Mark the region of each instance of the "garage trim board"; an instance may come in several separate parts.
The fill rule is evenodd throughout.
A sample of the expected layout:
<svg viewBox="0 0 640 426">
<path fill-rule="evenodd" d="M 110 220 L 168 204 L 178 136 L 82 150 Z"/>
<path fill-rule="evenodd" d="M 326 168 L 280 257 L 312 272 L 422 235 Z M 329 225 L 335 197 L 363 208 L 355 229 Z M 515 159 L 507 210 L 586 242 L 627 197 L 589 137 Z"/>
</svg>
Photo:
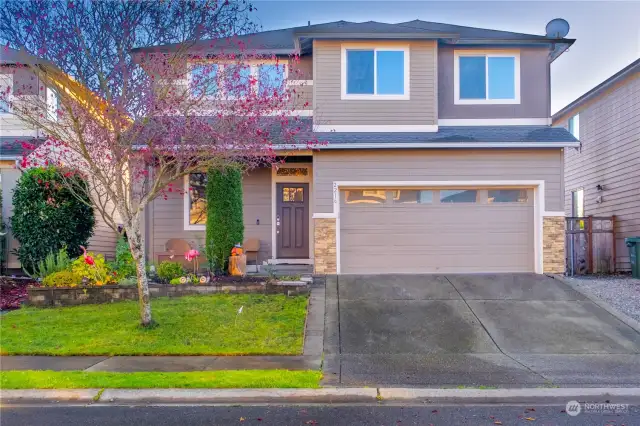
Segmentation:
<svg viewBox="0 0 640 426">
<path fill-rule="evenodd" d="M 545 211 L 545 182 L 541 180 L 512 180 L 496 181 L 492 180 L 454 181 L 448 180 L 446 181 L 333 181 L 333 213 L 322 215 L 326 218 L 336 218 L 336 255 L 337 273 L 341 274 L 341 264 L 340 200 L 340 191 L 347 188 L 380 187 L 386 188 L 411 187 L 498 187 L 520 187 L 533 189 L 534 227 L 534 272 L 541 274 L 543 270 L 543 248 L 542 244 L 543 216 L 564 216 L 564 212 Z"/>
</svg>

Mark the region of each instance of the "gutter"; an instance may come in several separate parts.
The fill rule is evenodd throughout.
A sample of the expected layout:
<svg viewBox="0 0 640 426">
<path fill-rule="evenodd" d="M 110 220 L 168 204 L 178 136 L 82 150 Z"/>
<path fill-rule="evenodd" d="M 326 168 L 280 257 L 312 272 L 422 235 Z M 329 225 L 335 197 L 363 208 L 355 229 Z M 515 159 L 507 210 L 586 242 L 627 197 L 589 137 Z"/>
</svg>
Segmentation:
<svg viewBox="0 0 640 426">
<path fill-rule="evenodd" d="M 318 150 L 337 149 L 410 149 L 414 148 L 423 149 L 464 148 L 462 149 L 477 148 L 558 148 L 572 147 L 576 148 L 580 146 L 580 141 L 572 142 L 460 142 L 406 143 L 334 143 L 322 144 L 316 147 L 305 144 L 274 144 L 273 149 L 277 150 L 308 149 Z"/>
</svg>

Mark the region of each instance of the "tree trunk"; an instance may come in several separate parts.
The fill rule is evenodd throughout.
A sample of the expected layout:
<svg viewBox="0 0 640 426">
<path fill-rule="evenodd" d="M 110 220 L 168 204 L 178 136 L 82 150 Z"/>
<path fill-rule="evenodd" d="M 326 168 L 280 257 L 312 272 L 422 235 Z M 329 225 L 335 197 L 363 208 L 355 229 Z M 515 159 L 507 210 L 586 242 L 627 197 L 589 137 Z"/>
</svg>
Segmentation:
<svg viewBox="0 0 640 426">
<path fill-rule="evenodd" d="M 153 325 L 151 308 L 150 295 L 146 270 L 146 262 L 144 250 L 144 238 L 140 230 L 140 220 L 133 222 L 127 231 L 129 244 L 132 255 L 136 264 L 137 280 L 141 326 L 148 327 Z"/>
</svg>

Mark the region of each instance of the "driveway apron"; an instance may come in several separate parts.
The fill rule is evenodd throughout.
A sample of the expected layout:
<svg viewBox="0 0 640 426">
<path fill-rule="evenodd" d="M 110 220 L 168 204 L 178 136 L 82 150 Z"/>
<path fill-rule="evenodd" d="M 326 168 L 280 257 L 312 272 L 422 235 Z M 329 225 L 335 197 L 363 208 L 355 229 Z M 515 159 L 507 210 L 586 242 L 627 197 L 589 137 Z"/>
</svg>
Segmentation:
<svg viewBox="0 0 640 426">
<path fill-rule="evenodd" d="M 326 301 L 324 378 L 326 385 L 365 386 L 387 385 L 454 386 L 528 386 L 581 384 L 640 385 L 640 332 L 625 324 L 559 280 L 536 274 L 399 275 L 344 275 L 326 277 Z"/>
</svg>

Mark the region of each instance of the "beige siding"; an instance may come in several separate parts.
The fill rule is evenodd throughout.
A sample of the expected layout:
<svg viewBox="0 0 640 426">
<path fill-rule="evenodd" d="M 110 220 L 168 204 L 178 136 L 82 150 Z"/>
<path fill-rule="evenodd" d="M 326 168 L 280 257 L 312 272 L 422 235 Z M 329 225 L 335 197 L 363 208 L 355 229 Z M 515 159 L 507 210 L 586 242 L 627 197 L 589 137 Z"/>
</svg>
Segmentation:
<svg viewBox="0 0 640 426">
<path fill-rule="evenodd" d="M 410 42 L 410 100 L 341 100 L 341 41 L 314 41 L 314 99 L 316 122 L 325 125 L 437 125 L 437 44 L 431 41 Z M 398 41 L 387 45 L 399 46 L 404 45 Z M 348 42 L 351 46 L 356 43 Z"/>
<path fill-rule="evenodd" d="M 544 180 L 546 189 L 545 202 L 547 211 L 562 211 L 562 151 L 558 149 L 542 149 L 538 150 L 379 150 L 320 151 L 314 155 L 314 181 L 315 213 L 332 213 L 332 186 L 334 181 L 394 181 L 491 180 Z"/>
<path fill-rule="evenodd" d="M 95 224 L 93 234 L 88 243 L 88 250 L 103 254 L 106 260 L 113 260 L 115 257 L 115 248 L 118 237 L 118 234 L 105 223 L 99 212 L 95 211 Z"/>
<path fill-rule="evenodd" d="M 13 210 L 14 210 L 12 202 L 13 192 L 18 180 L 21 175 L 21 171 L 4 161 L 0 169 L 0 178 L 2 190 L 2 220 L 8 227 L 10 218 L 13 214 Z M 12 235 L 9 230 L 7 238 L 5 258 L 7 261 L 7 268 L 20 268 L 21 266 L 16 255 L 11 253 L 13 249 L 18 249 L 19 243 Z"/>
<path fill-rule="evenodd" d="M 271 255 L 272 220 L 271 199 L 271 169 L 258 169 L 243 177 L 244 213 L 245 238 L 259 238 L 261 242 L 261 248 L 259 254 L 259 262 L 266 261 Z M 168 239 L 183 239 L 187 241 L 193 246 L 203 250 L 205 245 L 205 231 L 184 230 L 184 196 L 173 192 L 167 194 L 167 199 L 159 198 L 154 201 L 150 226 L 152 235 L 153 253 L 153 259 L 156 259 L 157 254 L 165 251 L 165 245 Z M 173 184 L 182 189 L 182 181 Z"/>
<path fill-rule="evenodd" d="M 630 270 L 627 248 L 624 243 L 624 237 L 640 236 L 640 76 L 637 74 L 571 114 L 579 113 L 581 149 L 567 149 L 565 153 L 565 210 L 567 215 L 571 215 L 571 191 L 582 188 L 584 191 L 585 215 L 602 216 L 615 215 L 617 220 L 616 233 L 617 269 Z M 567 128 L 569 115 L 556 124 Z M 597 191 L 596 185 L 604 185 L 604 191 Z M 597 197 L 602 197 L 602 203 L 596 203 Z"/>
</svg>

